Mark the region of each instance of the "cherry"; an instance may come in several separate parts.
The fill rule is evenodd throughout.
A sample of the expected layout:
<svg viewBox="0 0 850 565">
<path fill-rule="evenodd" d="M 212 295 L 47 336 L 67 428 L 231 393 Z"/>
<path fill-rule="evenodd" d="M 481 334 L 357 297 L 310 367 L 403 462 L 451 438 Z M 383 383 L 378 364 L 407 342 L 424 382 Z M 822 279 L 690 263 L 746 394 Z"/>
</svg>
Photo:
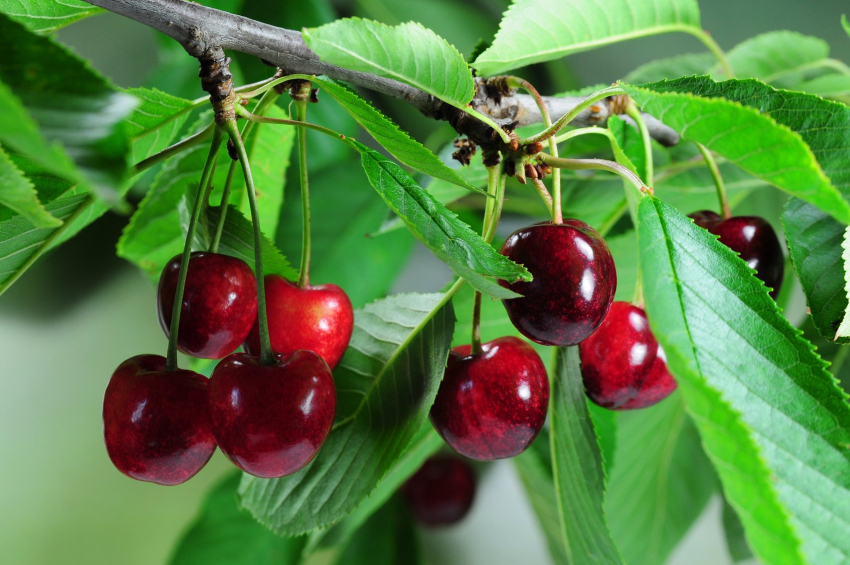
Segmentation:
<svg viewBox="0 0 850 565">
<path fill-rule="evenodd" d="M 105 393 L 103 408 L 104 438 L 109 457 L 118 470 L 134 479 L 166 485 L 175 485 L 185 482 L 199 472 L 212 456 L 216 446 L 211 429 L 207 378 L 188 370 L 165 371 L 166 358 L 155 355 L 138 355 L 121 363 L 111 377 Z"/>
<path fill-rule="evenodd" d="M 712 212 L 702 211 L 689 215 L 699 225 L 719 237 L 719 241 L 737 253 L 752 268 L 757 271 L 756 276 L 771 288 L 770 296 L 776 300 L 782 285 L 784 274 L 784 257 L 779 240 L 772 226 L 763 218 L 755 216 L 736 216 L 724 220 Z"/>
<path fill-rule="evenodd" d="M 646 407 L 661 401 L 674 391 L 677 385 L 667 370 L 666 360 L 660 347 L 652 334 L 644 310 L 629 303 L 617 301 L 613 303 L 608 314 L 597 331 L 579 345 L 582 375 L 587 395 L 594 403 L 605 408 L 620 410 Z"/>
<path fill-rule="evenodd" d="M 576 345 L 593 333 L 602 321 L 613 300 L 616 289 L 616 272 L 613 259 L 606 243 L 598 233 L 585 223 L 575 219 L 567 219 L 561 224 L 543 222 L 520 229 L 509 236 L 500 252 L 517 263 L 524 265 L 534 277 L 531 282 L 499 283 L 524 296 L 503 301 L 509 317 L 516 328 L 527 338 L 544 345 L 569 346 Z"/>
<path fill-rule="evenodd" d="M 456 457 L 436 456 L 427 460 L 422 466 L 402 487 L 401 492 L 409 503 L 413 513 L 419 522 L 426 526 L 437 526 L 450 525 L 458 522 L 465 517 L 471 507 L 475 492 L 475 476 L 469 464 Z"/>
<path fill-rule="evenodd" d="M 339 287 L 332 284 L 309 286 L 302 288 L 277 275 L 268 275 L 264 278 L 269 330 L 272 349 L 278 353 L 290 353 L 300 349 L 312 351 L 320 355 L 333 370 L 338 365 L 348 345 L 352 333 L 354 318 L 352 305 L 346 293 Z M 259 355 L 259 323 L 256 319 L 244 347 L 247 352 L 254 355 Z"/>
<path fill-rule="evenodd" d="M 213 371 L 210 381 L 210 402 L 213 432 L 221 450 L 239 468 L 253 475 L 264 478 L 274 478 L 289 475 L 301 469 L 313 459 L 325 441 L 332 427 L 336 406 L 336 393 L 332 375 L 328 366 L 320 356 L 310 351 L 302 350 L 283 355 L 276 353 L 276 364 L 264 366 L 258 358 L 242 353 L 234 353 L 222 360 Z"/>
<path fill-rule="evenodd" d="M 241 259 L 216 253 L 194 252 L 190 257 L 183 297 L 178 338 L 178 349 L 191 356 L 209 359 L 220 359 L 237 349 L 247 336 L 257 315 L 256 282 L 251 268 Z M 179 254 L 167 264 L 160 277 L 157 300 L 157 307 L 160 323 L 166 335 L 170 334 L 171 321 L 181 259 Z"/>
<path fill-rule="evenodd" d="M 472 459 L 491 460 L 516 456 L 527 448 L 537 436 L 545 421 L 549 398 L 549 383 L 544 364 L 530 345 L 515 337 L 505 337 L 483 344 L 481 353 L 472 354 L 470 345 L 456 347 L 449 356 L 447 369 L 430 414 L 431 422 L 446 442 L 457 452 Z"/>
</svg>

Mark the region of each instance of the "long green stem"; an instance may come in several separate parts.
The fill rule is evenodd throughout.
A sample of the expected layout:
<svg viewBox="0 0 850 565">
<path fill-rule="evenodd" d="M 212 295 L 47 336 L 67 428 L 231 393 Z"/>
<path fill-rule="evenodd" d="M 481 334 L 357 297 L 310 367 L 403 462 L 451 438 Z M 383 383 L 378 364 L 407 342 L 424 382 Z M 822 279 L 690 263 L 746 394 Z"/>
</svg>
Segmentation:
<svg viewBox="0 0 850 565">
<path fill-rule="evenodd" d="M 734 78 L 734 73 L 730 64 L 724 52 L 709 34 L 703 29 L 691 26 L 685 26 L 680 30 L 692 35 L 701 41 L 715 57 L 726 75 L 729 79 Z"/>
<path fill-rule="evenodd" d="M 328 128 L 315 124 L 307 122 L 301 122 L 297 120 L 280 119 L 257 115 L 252 113 L 240 106 L 236 106 L 236 112 L 239 116 L 251 121 L 259 123 L 287 125 L 295 126 L 301 128 L 306 128 L 315 130 L 340 140 L 344 140 L 345 136 Z"/>
<path fill-rule="evenodd" d="M 598 101 L 611 96 L 625 94 L 625 91 L 619 86 L 616 85 L 607 87 L 590 95 L 551 125 L 535 135 L 523 140 L 522 145 L 528 145 L 538 142 L 542 142 L 554 135 L 578 116 L 583 111 Z"/>
<path fill-rule="evenodd" d="M 200 180 L 183 250 L 172 312 L 165 371 L 174 371 L 178 369 L 177 360 L 177 348 L 179 329 L 179 325 L 185 285 L 194 236 L 195 229 L 204 205 L 204 193 L 211 179 L 219 148 L 222 142 L 223 134 L 221 128 L 215 127 L 209 153 Z"/>
<path fill-rule="evenodd" d="M 533 186 L 543 202 L 550 217 L 553 217 L 553 199 L 551 195 L 548 191 L 544 183 L 539 179 L 531 179 Z"/>
<path fill-rule="evenodd" d="M 488 176 L 487 189 L 487 194 L 494 198 L 487 198 L 485 202 L 485 210 L 482 231 L 482 237 L 489 242 L 495 232 L 495 228 L 493 222 L 497 207 L 499 208 L 499 215 L 501 207 L 498 204 L 498 199 L 499 187 L 502 183 L 503 171 L 500 165 L 486 167 Z M 480 326 L 481 304 L 481 294 L 478 290 L 474 291 L 472 322 L 471 349 L 471 354 L 477 354 L 481 352 L 481 337 Z"/>
<path fill-rule="evenodd" d="M 179 153 L 203 142 L 211 137 L 215 129 L 215 123 L 211 124 L 199 132 L 176 143 L 145 159 L 133 166 L 130 171 L 131 175 L 135 175 L 153 166 L 158 164 Z"/>
<path fill-rule="evenodd" d="M 262 233 L 260 227 L 260 220 L 255 189 L 248 156 L 237 126 L 235 120 L 229 120 L 223 126 L 235 146 L 242 168 L 247 190 L 252 219 L 254 244 L 255 266 L 257 289 L 260 347 L 260 362 L 265 365 L 272 365 L 276 363 L 275 357 L 271 347 L 269 334 L 262 260 Z"/>
<path fill-rule="evenodd" d="M 214 253 L 217 252 L 227 215 L 229 198 L 236 167 L 236 161 L 231 160 L 221 198 L 219 216 L 214 236 L 210 246 L 210 251 Z M 279 95 L 273 90 L 268 90 L 258 102 L 254 110 L 255 114 L 262 115 L 269 107 L 273 106 Z M 249 138 L 257 122 L 246 121 L 242 129 L 241 136 L 243 141 Z"/>
<path fill-rule="evenodd" d="M 605 136 L 613 140 L 613 135 L 611 131 L 606 128 L 602 128 L 595 126 L 591 126 L 591 127 L 575 129 L 564 133 L 556 137 L 555 139 L 558 144 L 573 138 L 590 134 L 596 134 Z"/>
<path fill-rule="evenodd" d="M 307 153 L 306 129 L 302 127 L 297 129 L 299 162 L 299 172 L 301 191 L 302 217 L 302 250 L 298 284 L 299 288 L 305 288 L 309 283 L 309 270 L 311 254 L 311 221 Z M 307 100 L 295 99 L 296 113 L 299 122 L 306 122 L 306 114 Z"/>
<path fill-rule="evenodd" d="M 562 168 L 572 170 L 602 170 L 614 173 L 630 183 L 643 193 L 649 192 L 649 189 L 637 175 L 627 168 L 615 162 L 601 159 L 579 159 L 557 158 L 541 152 L 540 156 L 541 160 L 552 167 Z"/>
<path fill-rule="evenodd" d="M 701 144 L 696 144 L 702 154 L 716 187 L 717 194 L 720 205 L 723 218 L 727 219 L 731 217 L 731 211 L 727 195 L 725 184 L 716 162 L 710 150 Z"/>
<path fill-rule="evenodd" d="M 654 174 L 653 165 L 653 159 L 651 142 L 651 138 L 648 129 L 641 113 L 633 102 L 629 101 L 627 105 L 626 112 L 635 122 L 642 140 L 646 161 L 646 176 L 645 181 L 648 186 L 652 186 Z"/>
</svg>

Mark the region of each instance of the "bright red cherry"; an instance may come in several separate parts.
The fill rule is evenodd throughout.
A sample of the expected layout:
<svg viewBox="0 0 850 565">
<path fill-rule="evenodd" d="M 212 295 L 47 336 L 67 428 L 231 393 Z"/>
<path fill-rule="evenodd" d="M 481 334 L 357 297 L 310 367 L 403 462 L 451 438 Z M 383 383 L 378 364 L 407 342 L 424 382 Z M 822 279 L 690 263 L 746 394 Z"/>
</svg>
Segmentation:
<svg viewBox="0 0 850 565">
<path fill-rule="evenodd" d="M 183 297 L 178 338 L 178 350 L 195 357 L 210 359 L 220 359 L 237 349 L 247 337 L 257 314 L 256 282 L 251 268 L 241 259 L 216 253 L 194 252 L 190 257 Z M 157 299 L 157 309 L 161 327 L 169 335 L 180 266 L 181 256 L 176 256 L 165 267 L 160 278 Z"/>
<path fill-rule="evenodd" d="M 336 406 L 336 391 L 331 371 L 323 359 L 313 352 L 301 350 L 285 355 L 276 354 L 276 364 L 264 366 L 258 358 L 242 353 L 234 353 L 222 360 L 213 371 L 210 381 L 210 402 L 213 432 L 220 448 L 235 465 L 250 474 L 264 478 L 274 478 L 289 475 L 301 469 L 313 459 L 325 441 L 332 427 Z"/>
<path fill-rule="evenodd" d="M 471 507 L 475 492 L 475 475 L 469 464 L 457 457 L 435 456 L 427 460 L 422 466 L 402 487 L 401 492 L 408 501 L 414 515 L 420 523 L 426 526 L 441 526 L 455 524 L 465 517 Z"/>
<path fill-rule="evenodd" d="M 523 296 L 503 301 L 509 317 L 516 328 L 527 338 L 544 345 L 569 346 L 576 345 L 593 333 L 602 321 L 614 298 L 617 280 L 614 262 L 608 247 L 602 237 L 588 225 L 578 220 L 568 219 L 561 224 L 539 223 L 518 230 L 508 237 L 500 252 L 517 263 L 524 265 L 533 275 L 532 282 L 518 282 L 510 284 L 500 280 L 501 285 Z"/>
<path fill-rule="evenodd" d="M 203 376 L 188 370 L 165 371 L 166 358 L 156 355 L 139 355 L 122 362 L 112 375 L 106 390 L 103 406 L 104 439 L 109 457 L 118 470 L 134 479 L 166 485 L 175 485 L 185 482 L 201 470 L 212 456 L 216 446 L 211 429 L 209 410 L 208 381 Z"/>
<path fill-rule="evenodd" d="M 525 450 L 537 436 L 545 421 L 549 398 L 549 383 L 544 364 L 534 349 L 517 337 L 504 337 L 484 344 L 480 353 L 471 354 L 471 345 L 456 347 L 449 356 L 447 369 L 430 414 L 431 422 L 446 442 L 457 452 L 472 459 L 491 460 L 516 456 Z"/>
<path fill-rule="evenodd" d="M 297 350 L 308 350 L 319 354 L 333 370 L 338 365 L 348 345 L 353 329 L 354 317 L 352 305 L 346 293 L 338 286 L 331 284 L 312 286 L 302 288 L 277 275 L 268 275 L 264 278 L 269 330 L 272 349 L 278 353 L 290 353 Z M 251 355 L 259 355 L 259 323 L 256 319 L 244 347 Z"/>
<path fill-rule="evenodd" d="M 646 407 L 663 400 L 676 388 L 676 383 L 667 370 L 664 355 L 651 331 L 644 311 L 630 303 L 617 301 L 613 303 L 607 316 L 597 331 L 579 345 L 582 375 L 587 395 L 594 403 L 605 408 L 620 410 Z"/>
<path fill-rule="evenodd" d="M 752 268 L 757 271 L 756 276 L 771 288 L 770 296 L 776 299 L 781 288 L 784 276 L 784 257 L 781 245 L 775 231 L 769 223 L 762 218 L 754 216 L 736 216 L 724 220 L 712 212 L 702 211 L 689 215 L 699 225 L 719 237 L 719 241 L 737 253 Z"/>
</svg>

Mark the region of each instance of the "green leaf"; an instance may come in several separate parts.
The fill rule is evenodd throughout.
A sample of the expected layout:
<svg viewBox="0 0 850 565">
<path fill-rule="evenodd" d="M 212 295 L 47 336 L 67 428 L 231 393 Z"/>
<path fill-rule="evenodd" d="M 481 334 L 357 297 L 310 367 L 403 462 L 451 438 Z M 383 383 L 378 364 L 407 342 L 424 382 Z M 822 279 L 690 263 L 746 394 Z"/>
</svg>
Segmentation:
<svg viewBox="0 0 850 565">
<path fill-rule="evenodd" d="M 247 511 L 240 509 L 236 495 L 241 473 L 231 473 L 208 494 L 203 503 L 200 514 L 179 541 L 170 560 L 170 565 L 297 565 L 300 561 L 300 553 L 307 539 L 278 536 L 257 522 Z"/>
<path fill-rule="evenodd" d="M 134 163 L 142 160 L 168 147 L 172 141 L 182 128 L 193 106 L 191 101 L 170 95 L 156 89 L 132 88 L 125 91 L 140 100 L 140 103 L 124 121 L 128 135 L 132 140 L 131 151 L 131 158 Z"/>
<path fill-rule="evenodd" d="M 635 126 L 628 124 L 618 116 L 612 116 L 608 121 L 608 127 L 613 134 L 616 141 L 612 148 L 617 162 L 627 167 L 637 174 L 641 179 L 646 180 L 647 155 L 642 140 L 638 131 Z"/>
<path fill-rule="evenodd" d="M 850 226 L 845 231 L 842 247 L 843 251 L 842 258 L 844 265 L 846 284 L 845 288 L 846 292 L 845 298 L 850 297 L 850 269 Z M 845 313 L 844 318 L 841 323 L 836 332 L 836 340 L 843 340 L 850 338 L 850 317 Z"/>
<path fill-rule="evenodd" d="M 850 36 L 850 21 L 848 21 L 846 14 L 842 14 L 841 22 L 844 29 L 846 33 Z"/>
<path fill-rule="evenodd" d="M 64 224 L 57 228 L 36 228 L 22 216 L 16 216 L 0 223 L 0 295 L 28 269 L 41 254 L 59 241 L 64 234 L 79 228 L 79 222 L 84 218 L 84 214 L 92 209 L 93 199 L 89 193 L 58 199 L 44 206 L 45 210 Z"/>
<path fill-rule="evenodd" d="M 819 333 L 829 340 L 836 340 L 836 332 L 848 306 L 848 298 L 844 290 L 845 270 L 841 247 L 846 226 L 836 221 L 829 215 L 798 199 L 790 199 L 786 205 L 782 215 L 782 221 L 791 257 L 807 300 L 812 319 Z M 841 339 L 838 341 L 846 343 L 850 340 Z"/>
<path fill-rule="evenodd" d="M 716 209 L 718 205 L 716 186 L 708 168 L 702 162 L 699 166 L 676 168 L 680 163 L 675 163 L 667 172 L 659 171 L 655 178 L 654 191 L 658 198 L 685 213 L 706 209 Z M 728 200 L 733 210 L 755 191 L 771 187 L 768 183 L 744 171 L 732 164 L 719 159 L 718 166 L 726 187 Z"/>
<path fill-rule="evenodd" d="M 656 0 L 649 2 L 634 0 L 608 0 L 604 2 L 589 0 L 516 0 L 505 13 L 492 46 L 479 56 L 473 65 L 481 75 L 494 75 L 532 64 L 557 59 L 569 54 L 580 52 L 620 41 L 662 33 L 700 28 L 698 4 L 693 0 Z"/>
<path fill-rule="evenodd" d="M 627 75 L 622 81 L 631 84 L 637 84 L 653 82 L 685 76 L 700 75 L 706 74 L 717 60 L 711 53 L 688 53 L 667 58 L 655 60 L 638 67 Z"/>
<path fill-rule="evenodd" d="M 798 85 L 796 89 L 812 94 L 841 101 L 845 103 L 850 102 L 850 75 L 834 73 L 820 76 L 804 82 Z"/>
<path fill-rule="evenodd" d="M 354 536 L 335 563 L 339 565 L 418 565 L 422 563 L 421 543 L 409 509 L 405 501 L 400 496 L 395 496 L 373 515 Z"/>
<path fill-rule="evenodd" d="M 647 112 L 652 114 L 674 129 L 685 139 L 698 142 L 750 173 L 797 197 L 814 204 L 840 221 L 850 222 L 850 206 L 841 196 L 840 189 L 850 196 L 850 169 L 844 168 L 841 147 L 850 148 L 850 108 L 815 96 L 778 90 L 753 80 L 732 80 L 716 83 L 707 77 L 691 77 L 636 87 L 624 84 L 627 93 Z"/>
<path fill-rule="evenodd" d="M 344 288 L 356 309 L 387 294 L 405 265 L 414 245 L 414 238 L 405 229 L 373 238 L 366 236 L 378 228 L 387 216 L 387 208 L 383 201 L 375 196 L 357 161 L 351 160 L 317 171 L 311 171 L 310 181 L 311 215 L 317 220 L 312 223 L 310 280 L 316 284 L 333 283 Z M 301 206 L 291 205 L 283 209 L 277 236 L 278 245 L 287 257 L 300 258 L 302 237 Z M 300 188 L 297 183 L 290 183 L 287 192 L 291 202 L 298 202 Z"/>
<path fill-rule="evenodd" d="M 316 458 L 303 470 L 284 478 L 268 480 L 245 476 L 240 489 L 242 504 L 263 524 L 282 535 L 297 535 L 339 521 L 366 499 L 396 462 L 425 422 L 444 372 L 455 319 L 451 305 L 442 294 L 416 295 L 395 295 L 355 311 L 355 326 L 349 347 L 334 375 L 337 391 L 337 408 L 334 428 Z"/>
<path fill-rule="evenodd" d="M 753 276 L 753 271 L 727 247 L 672 208 L 654 198 L 646 196 L 640 204 L 638 229 L 646 307 L 652 330 L 667 354 L 668 364 L 679 385 L 700 432 L 705 447 L 721 478 L 727 497 L 740 516 L 754 552 L 766 563 L 803 563 L 802 552 L 810 562 L 826 565 L 844 563 L 850 553 L 850 539 L 845 535 L 850 523 L 850 404 L 811 346 L 781 315 L 762 282 Z"/>
<path fill-rule="evenodd" d="M 589 410 L 580 371 L 579 353 L 577 348 L 558 348 L 553 382 L 550 433 L 553 471 L 558 512 L 569 563 L 582 564 L 591 558 L 596 563 L 623 564 L 622 560 L 609 530 L 603 508 L 605 496 L 605 479 L 599 445 Z"/>
<path fill-rule="evenodd" d="M 610 476 L 605 511 L 611 531 L 626 563 L 639 563 L 643 565 L 663 565 L 672 551 L 697 519 L 716 490 L 716 475 L 700 444 L 700 439 L 695 426 L 686 414 L 682 394 L 676 392 L 664 401 L 650 408 L 618 413 L 616 463 Z"/>
<path fill-rule="evenodd" d="M 82 0 L 0 0 L 0 12 L 12 18 L 34 32 L 41 33 L 50 33 L 79 20 L 98 13 L 102 10 Z"/>
<path fill-rule="evenodd" d="M 69 167 L 67 157 L 55 163 L 57 148 L 45 155 L 36 154 L 14 144 L 9 145 L 50 170 L 70 180 L 85 180 L 99 196 L 114 204 L 128 186 L 125 182 L 129 155 L 129 143 L 123 122 L 137 104 L 136 98 L 121 92 L 82 60 L 47 36 L 38 36 L 0 13 L 0 49 L 5 54 L 0 63 L 0 78 L 23 103 L 29 114 L 40 127 L 45 138 L 52 143 L 61 143 L 77 167 Z M 6 134 L 13 137 L 17 128 Z"/>
<path fill-rule="evenodd" d="M 463 107 L 472 100 L 474 93 L 474 82 L 470 71 L 462 55 L 451 45 L 432 31 L 415 22 L 408 22 L 393 27 L 373 21 L 356 18 L 345 18 L 320 27 L 302 30 L 304 41 L 323 61 L 352 70 L 366 72 L 401 81 L 420 89 L 456 107 Z"/>
<path fill-rule="evenodd" d="M 829 44 L 822 39 L 784 30 L 765 33 L 749 39 L 737 45 L 726 54 L 728 60 L 738 78 L 757 78 L 768 83 L 778 82 L 783 86 L 794 86 L 786 81 L 796 78 L 793 82 L 799 83 L 804 72 L 813 65 L 829 57 Z"/>
<path fill-rule="evenodd" d="M 34 186 L 15 165 L 5 151 L 0 146 L 0 205 L 4 205 L 22 216 L 36 228 L 47 228 L 60 226 L 62 222 L 47 212 L 39 200 Z"/>
<path fill-rule="evenodd" d="M 734 564 L 752 559 L 753 555 L 747 543 L 743 526 L 736 512 L 724 497 L 723 501 L 722 522 L 728 550 Z"/>
<path fill-rule="evenodd" d="M 331 81 L 300 75 L 310 79 L 315 85 L 329 94 L 371 135 L 391 154 L 402 163 L 420 172 L 472 191 L 485 193 L 479 187 L 470 184 L 445 164 L 427 148 L 413 139 L 368 102 L 346 87 Z"/>
<path fill-rule="evenodd" d="M 530 280 L 531 276 L 525 268 L 514 263 L 499 253 L 420 186 L 398 165 L 356 141 L 350 140 L 351 144 L 361 153 L 363 167 L 370 182 L 387 204 L 405 223 L 413 234 L 439 258 L 477 289 L 496 298 L 511 298 L 517 295 L 500 286 L 496 279 L 502 279 L 512 282 L 519 280 Z"/>
</svg>

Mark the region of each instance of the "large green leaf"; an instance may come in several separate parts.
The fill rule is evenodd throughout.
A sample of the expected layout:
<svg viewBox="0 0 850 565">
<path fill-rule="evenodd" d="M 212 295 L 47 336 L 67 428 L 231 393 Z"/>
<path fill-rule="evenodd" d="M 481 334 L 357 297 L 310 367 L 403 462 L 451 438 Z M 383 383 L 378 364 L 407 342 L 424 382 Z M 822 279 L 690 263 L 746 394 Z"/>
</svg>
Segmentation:
<svg viewBox="0 0 850 565">
<path fill-rule="evenodd" d="M 590 0 L 516 0 L 504 15 L 498 32 L 491 46 L 478 57 L 472 65 L 483 75 L 494 75 L 532 64 L 557 59 L 569 54 L 584 51 L 615 42 L 661 33 L 699 29 L 699 8 L 695 0 L 654 0 L 650 2 L 635 0 L 608 0 L 601 2 Z"/>
<path fill-rule="evenodd" d="M 765 82 L 779 86 L 788 87 L 800 82 L 806 70 L 829 56 L 829 45 L 825 40 L 785 30 L 765 33 L 749 39 L 735 46 L 727 55 L 728 60 L 738 78 L 757 78 Z"/>
<path fill-rule="evenodd" d="M 819 333 L 830 340 L 836 339 L 836 332 L 847 308 L 848 299 L 844 289 L 845 272 L 841 246 L 846 226 L 836 221 L 829 215 L 809 204 L 798 199 L 790 199 L 786 205 L 782 217 L 782 221 L 791 257 L 807 300 L 812 319 Z M 850 339 L 839 339 L 844 344 Z"/>
<path fill-rule="evenodd" d="M 842 259 L 844 264 L 845 278 L 845 298 L 850 298 L 850 227 L 846 228 L 842 244 Z M 850 317 L 846 312 L 840 325 L 836 331 L 836 339 L 843 340 L 850 338 Z"/>
<path fill-rule="evenodd" d="M 502 279 L 512 282 L 519 280 L 530 280 L 531 276 L 525 268 L 512 262 L 498 252 L 413 180 L 400 166 L 356 141 L 350 143 L 361 152 L 363 167 L 370 182 L 387 204 L 405 223 L 414 235 L 439 258 L 477 289 L 496 298 L 511 298 L 517 295 L 500 286 L 496 279 Z"/>
<path fill-rule="evenodd" d="M 658 59 L 647 63 L 637 68 L 624 77 L 624 82 L 632 84 L 638 84 L 675 78 L 683 76 L 700 75 L 706 74 L 716 60 L 714 56 L 709 53 L 688 53 L 667 58 Z"/>
<path fill-rule="evenodd" d="M 17 138 L 19 130 L 26 129 L 27 137 L 32 142 L 31 122 L 12 124 L 12 129 L 4 132 L 3 141 L 51 171 L 71 180 L 84 180 L 102 197 L 114 203 L 124 188 L 129 154 L 129 140 L 122 121 L 137 104 L 136 97 L 121 92 L 82 60 L 49 37 L 36 35 L 0 13 L 0 49 L 4 54 L 0 64 L 0 79 L 22 103 L 48 141 L 61 144 L 76 165 L 72 168 L 56 147 L 44 154 L 32 150 L 37 148 L 18 144 L 8 138 Z"/>
<path fill-rule="evenodd" d="M 67 25 L 101 11 L 102 10 L 82 0 L 0 0 L 0 12 L 9 16 L 34 32 L 46 33 L 55 31 Z"/>
<path fill-rule="evenodd" d="M 605 509 L 610 529 L 626 563 L 639 563 L 643 565 L 663 565 L 671 552 L 700 515 L 716 489 L 716 475 L 700 444 L 700 439 L 693 423 L 686 414 L 682 394 L 674 393 L 671 397 L 651 408 L 619 413 L 617 425 L 618 429 L 616 463 L 610 476 Z"/>
<path fill-rule="evenodd" d="M 717 83 L 706 77 L 690 77 L 635 87 L 624 85 L 627 92 L 646 111 L 654 115 L 678 132 L 685 139 L 699 142 L 741 168 L 802 199 L 829 213 L 839 221 L 850 222 L 850 206 L 841 196 L 840 190 L 850 196 L 850 168 L 842 166 L 844 150 L 850 149 L 850 108 L 815 96 L 779 90 L 753 80 L 731 80 Z"/>
<path fill-rule="evenodd" d="M 753 555 L 747 543 L 743 526 L 738 516 L 733 508 L 724 498 L 723 502 L 722 521 L 728 552 L 734 563 L 738 563 L 752 559 Z"/>
<path fill-rule="evenodd" d="M 349 347 L 334 375 L 337 391 L 337 408 L 334 428 L 318 455 L 305 469 L 287 477 L 269 480 L 245 476 L 240 489 L 242 503 L 261 522 L 282 535 L 296 535 L 339 521 L 366 499 L 396 462 L 425 422 L 444 372 L 455 319 L 451 305 L 442 294 L 416 295 L 395 295 L 355 311 L 355 326 Z"/>
<path fill-rule="evenodd" d="M 811 562 L 825 565 L 845 563 L 850 553 L 850 538 L 846 537 L 850 516 L 850 406 L 812 347 L 781 315 L 763 284 L 736 254 L 677 211 L 651 196 L 640 201 L 638 230 L 646 308 L 653 332 L 667 353 L 669 367 L 679 384 L 707 451 L 719 472 L 727 497 L 740 516 L 754 551 L 765 563 L 803 563 L 802 553 Z"/>
<path fill-rule="evenodd" d="M 205 499 L 199 515 L 179 541 L 170 560 L 170 565 L 297 565 L 300 561 L 301 551 L 306 541 L 305 537 L 280 537 L 261 525 L 246 511 L 239 507 L 236 493 L 240 479 L 240 473 L 232 473 L 212 490 Z"/>
<path fill-rule="evenodd" d="M 605 496 L 605 478 L 599 444 L 588 407 L 580 370 L 580 364 L 578 348 L 558 348 L 554 373 L 550 419 L 550 435 L 552 454 L 552 463 L 558 512 L 569 563 L 581 565 L 591 560 L 595 563 L 622 564 L 622 560 L 609 530 L 603 508 Z"/>
<path fill-rule="evenodd" d="M 395 496 L 376 512 L 355 534 L 336 561 L 336 565 L 418 565 L 422 563 L 421 543 L 409 509 L 405 501 L 400 496 Z"/>
<path fill-rule="evenodd" d="M 138 162 L 167 147 L 182 128 L 193 106 L 191 101 L 170 95 L 156 89 L 132 88 L 126 91 L 137 98 L 141 102 L 124 121 L 127 132 L 132 140 L 132 162 Z"/>
<path fill-rule="evenodd" d="M 13 162 L 0 145 L 0 204 L 21 215 L 35 227 L 40 228 L 58 227 L 62 222 L 47 212 L 40 202 L 35 188 L 32 183 Z"/>
<path fill-rule="evenodd" d="M 417 23 L 411 22 L 392 27 L 378 22 L 356 18 L 347 18 L 316 28 L 304 29 L 303 34 L 305 42 L 322 60 L 348 69 L 366 72 L 408 83 L 454 106 L 463 107 L 472 99 L 474 92 L 474 82 L 470 71 L 462 55 L 451 45 L 432 31 Z"/>
</svg>

